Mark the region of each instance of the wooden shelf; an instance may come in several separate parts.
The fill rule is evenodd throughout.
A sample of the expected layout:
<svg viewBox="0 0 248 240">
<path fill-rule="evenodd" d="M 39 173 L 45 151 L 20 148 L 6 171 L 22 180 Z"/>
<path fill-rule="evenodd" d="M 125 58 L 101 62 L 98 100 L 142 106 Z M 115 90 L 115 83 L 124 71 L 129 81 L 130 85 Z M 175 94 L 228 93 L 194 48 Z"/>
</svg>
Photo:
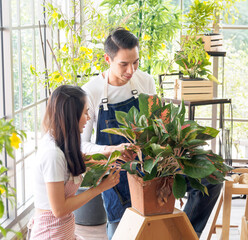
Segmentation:
<svg viewBox="0 0 248 240">
<path fill-rule="evenodd" d="M 225 57 L 226 56 L 226 52 L 222 51 L 224 52 L 214 51 L 207 51 L 207 53 L 211 56 L 221 57 Z"/>
<path fill-rule="evenodd" d="M 188 218 L 184 212 L 177 209 L 176 208 L 172 214 L 157 215 L 151 216 L 144 216 L 139 213 L 133 208 L 127 208 L 116 230 L 112 240 L 165 240 L 179 240 L 183 239 L 198 240 L 197 235 L 192 226 Z"/>
</svg>

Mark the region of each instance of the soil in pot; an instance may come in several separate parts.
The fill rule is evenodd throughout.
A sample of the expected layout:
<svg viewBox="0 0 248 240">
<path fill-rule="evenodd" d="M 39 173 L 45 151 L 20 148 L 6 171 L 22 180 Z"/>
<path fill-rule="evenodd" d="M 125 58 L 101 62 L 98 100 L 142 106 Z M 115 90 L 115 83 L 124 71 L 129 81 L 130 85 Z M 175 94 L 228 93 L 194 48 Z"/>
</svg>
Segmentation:
<svg viewBox="0 0 248 240">
<path fill-rule="evenodd" d="M 140 213 L 145 216 L 164 214 L 172 213 L 174 210 L 175 198 L 172 192 L 173 178 L 169 177 L 161 177 L 153 179 L 154 180 L 143 181 L 143 179 L 135 175 L 128 174 L 128 179 L 131 197 L 132 207 Z"/>
<path fill-rule="evenodd" d="M 193 78 L 185 77 L 181 77 L 180 80 L 187 81 L 201 81 L 206 79 L 203 78 Z"/>
</svg>

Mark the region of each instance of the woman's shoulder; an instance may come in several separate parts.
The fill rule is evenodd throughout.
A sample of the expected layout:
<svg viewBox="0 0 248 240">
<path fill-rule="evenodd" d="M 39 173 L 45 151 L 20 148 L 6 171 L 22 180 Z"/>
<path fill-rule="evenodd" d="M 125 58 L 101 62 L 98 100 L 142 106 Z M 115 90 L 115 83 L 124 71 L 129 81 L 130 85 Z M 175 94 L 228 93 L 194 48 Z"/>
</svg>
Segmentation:
<svg viewBox="0 0 248 240">
<path fill-rule="evenodd" d="M 42 162 L 49 157 L 50 161 L 64 161 L 65 157 L 64 154 L 61 149 L 57 146 L 53 137 L 48 133 L 46 133 L 42 138 L 39 145 L 38 146 L 37 156 L 38 160 Z"/>
</svg>

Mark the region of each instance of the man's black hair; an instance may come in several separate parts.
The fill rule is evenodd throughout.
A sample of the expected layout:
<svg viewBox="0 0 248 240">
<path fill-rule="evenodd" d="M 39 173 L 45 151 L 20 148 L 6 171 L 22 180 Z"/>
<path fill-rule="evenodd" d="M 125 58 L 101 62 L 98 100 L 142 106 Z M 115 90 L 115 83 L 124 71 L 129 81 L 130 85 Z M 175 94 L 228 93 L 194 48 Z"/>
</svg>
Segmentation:
<svg viewBox="0 0 248 240">
<path fill-rule="evenodd" d="M 117 28 L 108 36 L 104 44 L 104 49 L 106 54 L 107 53 L 113 61 L 113 59 L 117 53 L 120 49 L 132 49 L 137 46 L 138 48 L 139 46 L 139 42 L 136 36 L 129 31 L 123 28 Z"/>
</svg>

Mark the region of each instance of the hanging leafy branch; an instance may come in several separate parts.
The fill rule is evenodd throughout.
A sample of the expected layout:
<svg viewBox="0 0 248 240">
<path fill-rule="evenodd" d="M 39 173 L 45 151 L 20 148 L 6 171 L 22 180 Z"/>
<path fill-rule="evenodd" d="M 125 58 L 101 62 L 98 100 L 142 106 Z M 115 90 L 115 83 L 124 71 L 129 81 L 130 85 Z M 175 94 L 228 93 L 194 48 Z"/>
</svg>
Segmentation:
<svg viewBox="0 0 248 240">
<path fill-rule="evenodd" d="M 48 3 L 44 6 L 46 7 L 47 23 L 51 28 L 54 36 L 58 36 L 57 40 L 52 43 L 48 41 L 47 42 L 48 49 L 51 53 L 55 63 L 55 70 L 47 69 L 48 80 L 44 78 L 44 73 L 38 72 L 32 65 L 30 68 L 31 72 L 43 83 L 51 88 L 55 88 L 62 84 L 69 84 L 82 86 L 92 75 L 106 68 L 106 65 L 103 56 L 104 52 L 102 47 L 106 32 L 107 26 L 105 19 L 93 6 L 92 1 L 84 1 L 83 5 L 83 9 L 81 9 L 80 0 L 72 1 L 72 17 L 68 17 L 60 8 Z M 81 15 L 83 11 L 83 19 Z"/>
</svg>

